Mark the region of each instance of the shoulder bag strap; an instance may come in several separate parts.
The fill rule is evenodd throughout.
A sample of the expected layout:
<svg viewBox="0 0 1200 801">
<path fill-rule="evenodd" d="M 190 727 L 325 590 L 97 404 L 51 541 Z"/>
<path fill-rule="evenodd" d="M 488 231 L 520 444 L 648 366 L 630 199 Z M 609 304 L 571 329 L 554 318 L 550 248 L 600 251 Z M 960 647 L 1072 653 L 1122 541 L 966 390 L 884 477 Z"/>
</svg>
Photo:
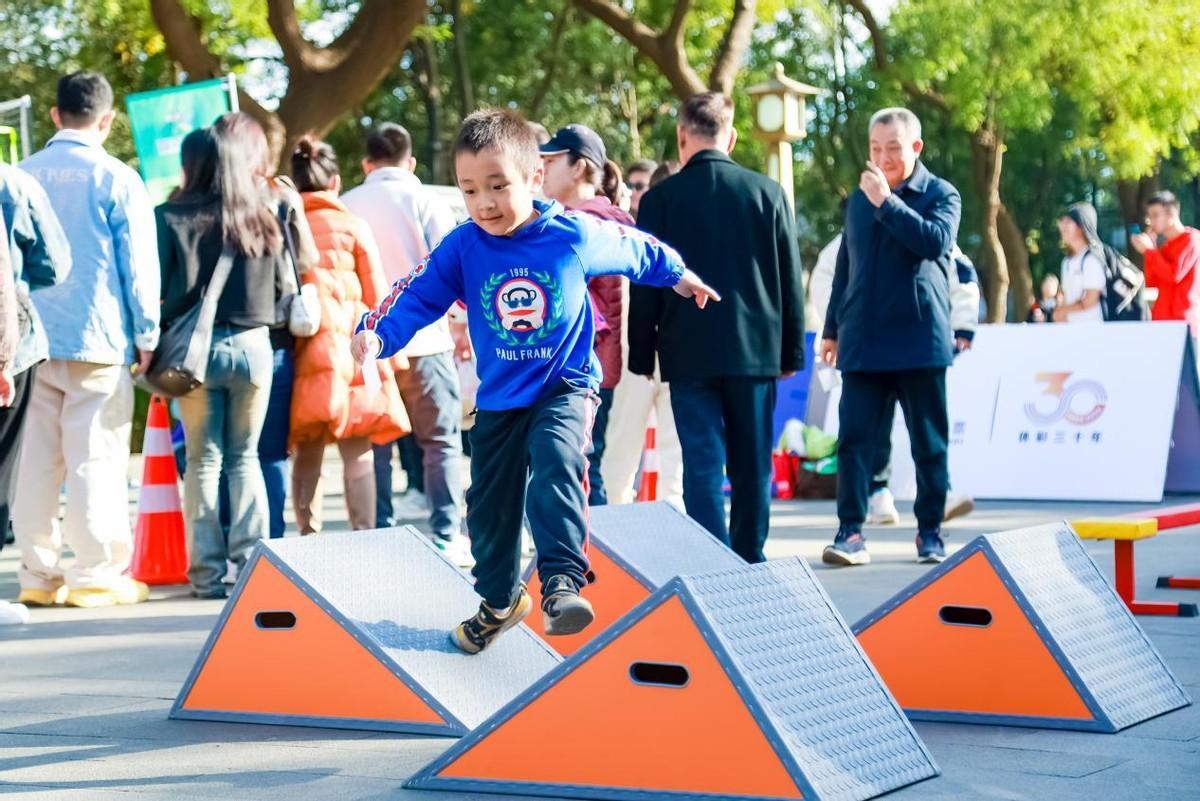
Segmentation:
<svg viewBox="0 0 1200 801">
<path fill-rule="evenodd" d="M 286 197 L 279 202 L 278 212 L 279 222 L 285 246 L 285 260 L 289 262 L 291 267 L 297 288 L 301 287 L 301 282 L 298 267 L 298 262 L 296 244 L 293 236 L 289 218 L 292 208 Z"/>
</svg>

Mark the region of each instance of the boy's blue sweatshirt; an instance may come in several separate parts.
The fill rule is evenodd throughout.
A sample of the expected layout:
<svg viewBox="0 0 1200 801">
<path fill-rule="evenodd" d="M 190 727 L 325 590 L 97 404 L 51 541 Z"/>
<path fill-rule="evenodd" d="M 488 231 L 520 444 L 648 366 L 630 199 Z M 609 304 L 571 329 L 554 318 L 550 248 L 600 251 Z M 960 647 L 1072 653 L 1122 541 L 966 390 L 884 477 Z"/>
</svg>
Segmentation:
<svg viewBox="0 0 1200 801">
<path fill-rule="evenodd" d="M 477 353 L 480 382 L 477 399 L 479 409 L 497 411 L 531 406 L 554 390 L 563 380 L 576 387 L 598 388 L 602 371 L 593 351 L 594 322 L 587 291 L 587 279 L 599 275 L 623 275 L 636 283 L 670 287 L 679 282 L 685 266 L 676 251 L 636 229 L 565 210 L 556 202 L 535 201 L 538 218 L 510 236 L 491 236 L 470 220 L 456 227 L 409 276 L 397 282 L 378 308 L 364 316 L 357 330 L 372 330 L 383 340 L 382 357 L 399 352 L 416 332 L 441 317 L 457 299 L 467 306 L 470 333 Z"/>
</svg>

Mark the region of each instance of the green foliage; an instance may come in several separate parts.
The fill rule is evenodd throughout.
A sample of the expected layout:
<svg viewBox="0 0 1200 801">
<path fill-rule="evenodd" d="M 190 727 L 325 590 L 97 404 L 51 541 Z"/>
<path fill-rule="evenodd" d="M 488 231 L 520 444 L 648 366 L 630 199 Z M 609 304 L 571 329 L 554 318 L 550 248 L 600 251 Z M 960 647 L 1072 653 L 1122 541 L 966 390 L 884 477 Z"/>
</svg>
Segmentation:
<svg viewBox="0 0 1200 801">
<path fill-rule="evenodd" d="M 1054 221 L 1065 204 L 1082 197 L 1097 201 L 1108 229 L 1117 229 L 1116 182 L 1158 173 L 1164 185 L 1178 190 L 1190 215 L 1200 199 L 1200 103 L 1200 16 L 1195 0 L 1159 0 L 1150 7 L 1135 0 L 900 0 L 883 23 L 890 61 L 886 70 L 876 70 L 865 26 L 844 0 L 759 0 L 759 25 L 734 91 L 739 142 L 733 156 L 750 168 L 762 169 L 764 149 L 752 134 L 752 108 L 744 88 L 765 78 L 778 60 L 792 77 L 827 90 L 809 101 L 808 137 L 795 145 L 797 203 L 806 261 L 841 227 L 840 203 L 856 186 L 866 153 L 866 120 L 875 108 L 898 103 L 910 104 L 924 120 L 927 164 L 963 189 L 966 211 L 961 241 L 969 251 L 978 240 L 977 205 L 971 186 L 969 134 L 985 127 L 1002 131 L 1007 143 L 1001 189 L 1004 201 L 1027 236 L 1035 274 L 1057 267 L 1059 253 Z M 446 154 L 465 109 L 458 59 L 464 62 L 473 104 L 515 106 L 553 129 L 570 122 L 585 123 L 601 134 L 614 161 L 675 158 L 675 96 L 654 65 L 603 24 L 559 0 L 434 0 L 409 49 L 374 93 L 335 127 L 327 137 L 339 152 L 346 184 L 358 181 L 363 137 L 371 126 L 386 119 L 401 122 L 413 133 L 421 177 L 448 183 L 452 174 Z M 120 100 L 128 93 L 173 84 L 185 78 L 168 56 L 145 0 L 6 0 L 0 9 L 0 99 L 31 93 L 35 104 L 35 146 L 53 133 L 48 115 L 58 74 L 85 66 L 108 75 Z M 287 87 L 287 75 L 267 23 L 266 0 L 182 0 L 203 30 L 205 43 L 268 109 Z M 686 25 L 685 50 L 697 73 L 706 78 L 733 13 L 729 0 L 695 0 Z M 352 21 L 360 0 L 298 0 L 298 15 L 315 44 L 326 44 Z M 636 0 L 622 4 L 654 29 L 666 26 L 674 0 Z M 134 158 L 127 125 L 120 116 L 109 148 L 121 158 Z M 938 96 L 940 102 L 912 99 L 912 89 Z M 432 71 L 422 62 L 425 52 L 434 56 Z"/>
</svg>

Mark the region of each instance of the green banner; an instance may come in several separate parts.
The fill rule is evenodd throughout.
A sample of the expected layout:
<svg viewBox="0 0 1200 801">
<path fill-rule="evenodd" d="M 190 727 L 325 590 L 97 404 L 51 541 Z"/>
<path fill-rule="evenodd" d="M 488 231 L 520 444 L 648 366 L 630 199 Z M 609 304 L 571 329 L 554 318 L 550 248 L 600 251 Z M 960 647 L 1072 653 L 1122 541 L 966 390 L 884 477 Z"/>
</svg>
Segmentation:
<svg viewBox="0 0 1200 801">
<path fill-rule="evenodd" d="M 135 148 L 138 155 L 141 174 L 155 203 L 163 202 L 180 181 L 180 147 L 183 138 L 193 130 L 212 124 L 217 117 L 235 109 L 236 95 L 232 90 L 233 78 L 229 77 L 128 95 L 126 101 Z"/>
</svg>

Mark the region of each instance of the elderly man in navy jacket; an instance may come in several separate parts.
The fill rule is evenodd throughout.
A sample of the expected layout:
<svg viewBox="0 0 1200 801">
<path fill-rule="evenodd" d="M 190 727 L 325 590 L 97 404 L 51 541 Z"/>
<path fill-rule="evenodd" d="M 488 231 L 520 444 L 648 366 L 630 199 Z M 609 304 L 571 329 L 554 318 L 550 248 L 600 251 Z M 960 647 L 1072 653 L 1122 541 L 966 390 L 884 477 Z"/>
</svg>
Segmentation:
<svg viewBox="0 0 1200 801">
<path fill-rule="evenodd" d="M 882 416 L 892 414 L 892 396 L 898 397 L 911 438 L 918 490 L 916 505 L 918 562 L 940 562 L 946 557 L 940 529 L 948 485 L 947 452 L 948 424 L 945 373 L 954 355 L 954 337 L 950 322 L 948 275 L 961 214 L 961 198 L 953 185 L 931 174 L 919 160 L 923 145 L 919 120 L 908 109 L 890 108 L 873 114 L 869 128 L 870 159 L 849 202 L 821 346 L 821 358 L 843 372 L 843 392 L 839 410 L 840 427 L 838 505 L 839 527 L 834 543 L 825 549 L 822 561 L 835 565 L 861 565 L 870 562 L 861 528 L 866 516 L 874 444 Z"/>
</svg>

